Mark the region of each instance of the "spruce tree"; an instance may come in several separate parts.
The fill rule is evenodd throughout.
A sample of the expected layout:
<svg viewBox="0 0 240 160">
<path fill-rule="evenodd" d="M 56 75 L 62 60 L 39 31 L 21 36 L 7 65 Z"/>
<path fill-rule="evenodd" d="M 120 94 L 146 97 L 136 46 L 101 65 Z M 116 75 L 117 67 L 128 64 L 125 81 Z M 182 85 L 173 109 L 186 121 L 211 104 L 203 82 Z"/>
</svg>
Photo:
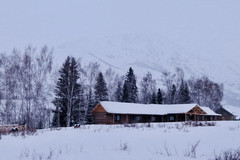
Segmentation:
<svg viewBox="0 0 240 160">
<path fill-rule="evenodd" d="M 76 113 L 80 100 L 79 98 L 81 86 L 78 84 L 79 74 L 77 69 L 77 65 L 76 61 L 74 57 L 67 57 L 62 67 L 59 71 L 60 75 L 60 77 L 58 80 L 55 90 L 55 99 L 53 103 L 56 107 L 56 111 L 55 109 L 54 114 L 53 125 L 68 126 L 68 127 L 72 125 L 77 121 L 75 118 Z"/>
<path fill-rule="evenodd" d="M 189 91 L 188 86 L 186 82 L 182 81 L 179 89 L 179 93 L 177 101 L 179 104 L 186 104 L 191 103 L 191 100 Z"/>
<path fill-rule="evenodd" d="M 123 93 L 122 100 L 123 102 L 127 102 L 136 103 L 138 99 L 138 94 L 137 96 L 138 90 L 136 83 L 136 78 L 132 68 L 130 66 L 130 68 L 127 74 L 126 75 L 123 87 Z"/>
<path fill-rule="evenodd" d="M 170 99 L 170 104 L 175 104 L 175 99 L 176 91 L 176 87 L 173 83 L 171 90 Z"/>
<path fill-rule="evenodd" d="M 105 80 L 104 79 L 103 74 L 100 72 L 97 77 L 96 79 L 96 83 L 94 87 L 95 91 L 95 102 L 97 103 L 101 101 L 108 101 L 108 92 Z"/>
<path fill-rule="evenodd" d="M 88 95 L 88 107 L 87 105 L 88 109 L 87 107 L 86 122 L 88 124 L 92 124 L 93 122 L 93 114 L 92 113 L 93 109 L 95 106 L 93 96 L 91 88 Z"/>
<path fill-rule="evenodd" d="M 157 104 L 162 104 L 163 102 L 162 91 L 161 93 L 160 87 L 157 92 Z"/>
<path fill-rule="evenodd" d="M 182 80 L 180 85 L 176 100 L 177 103 L 180 104 L 184 104 L 183 99 L 184 99 L 184 95 L 183 95 L 185 87 L 184 88 L 184 84 L 183 80 Z"/>
<path fill-rule="evenodd" d="M 184 103 L 192 103 L 192 101 L 190 95 L 189 89 L 187 83 L 185 83 L 185 88 L 184 95 L 185 99 L 184 97 Z"/>
<path fill-rule="evenodd" d="M 122 83 L 119 81 L 117 85 L 117 88 L 115 92 L 115 99 L 117 102 L 121 102 L 122 100 L 123 93 L 122 92 Z"/>
<path fill-rule="evenodd" d="M 155 92 L 153 92 L 151 98 L 151 104 L 157 104 L 157 97 Z"/>
</svg>

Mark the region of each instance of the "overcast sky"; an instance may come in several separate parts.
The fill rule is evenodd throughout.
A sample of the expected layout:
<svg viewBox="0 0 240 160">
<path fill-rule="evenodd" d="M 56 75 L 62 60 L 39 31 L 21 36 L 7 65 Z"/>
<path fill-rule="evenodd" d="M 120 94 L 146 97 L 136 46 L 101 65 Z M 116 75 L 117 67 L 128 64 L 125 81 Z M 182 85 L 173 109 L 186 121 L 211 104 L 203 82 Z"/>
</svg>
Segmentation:
<svg viewBox="0 0 240 160">
<path fill-rule="evenodd" d="M 116 1 L 108 0 L 43 0 L 39 1 L 29 0 L 8 0 L 0 2 L 0 51 L 8 51 L 15 47 L 22 48 L 28 44 L 32 44 L 37 46 L 47 44 L 53 47 L 57 47 L 62 44 L 66 43 L 70 43 L 84 36 L 91 37 L 98 35 L 115 35 L 123 33 L 141 33 L 156 32 L 168 39 L 187 49 L 194 54 L 202 54 L 207 55 L 212 54 L 212 57 L 219 55 L 225 55 L 229 54 L 237 56 L 240 49 L 240 0 L 201 0 L 197 1 L 189 0 L 120 0 Z"/>
</svg>

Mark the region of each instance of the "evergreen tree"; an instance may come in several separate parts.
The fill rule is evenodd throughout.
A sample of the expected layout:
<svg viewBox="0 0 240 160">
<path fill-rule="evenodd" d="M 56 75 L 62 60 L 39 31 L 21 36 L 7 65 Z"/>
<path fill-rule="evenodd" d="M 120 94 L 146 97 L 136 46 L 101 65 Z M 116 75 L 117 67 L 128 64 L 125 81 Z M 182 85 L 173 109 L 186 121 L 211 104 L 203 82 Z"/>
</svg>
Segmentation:
<svg viewBox="0 0 240 160">
<path fill-rule="evenodd" d="M 86 123 L 88 124 L 92 124 L 93 122 L 93 116 L 92 112 L 94 107 L 95 107 L 93 97 L 92 90 L 90 89 L 88 97 L 88 105 L 86 117 Z"/>
<path fill-rule="evenodd" d="M 171 90 L 170 99 L 170 104 L 175 104 L 175 99 L 176 91 L 176 87 L 173 83 Z"/>
<path fill-rule="evenodd" d="M 56 108 L 57 109 L 53 110 L 54 116 L 53 114 L 52 126 L 56 127 L 60 127 L 61 125 L 60 118 L 60 114 L 61 110 L 59 109 L 61 109 L 59 101 L 60 101 L 60 98 L 55 98 L 55 100 L 53 102 L 56 107 Z M 63 117 L 62 114 L 61 112 L 61 116 Z M 64 123 L 63 121 L 62 124 Z"/>
<path fill-rule="evenodd" d="M 115 98 L 117 102 L 121 102 L 122 100 L 123 93 L 122 92 L 122 82 L 119 81 L 117 85 L 117 88 L 115 94 Z"/>
<path fill-rule="evenodd" d="M 138 98 L 137 92 L 138 94 L 138 89 L 136 83 L 136 78 L 134 74 L 133 70 L 130 66 L 130 68 L 125 78 L 125 79 L 123 87 L 123 92 L 122 101 L 125 102 L 129 102 L 136 103 Z"/>
<path fill-rule="evenodd" d="M 157 104 L 157 97 L 155 92 L 153 92 L 152 95 L 151 100 L 151 104 Z"/>
<path fill-rule="evenodd" d="M 176 97 L 176 103 L 179 104 L 184 104 L 183 101 L 183 97 L 184 99 L 183 94 L 185 88 L 183 80 L 181 80 L 181 84 L 180 85 L 179 90 Z"/>
<path fill-rule="evenodd" d="M 100 72 L 97 77 L 96 79 L 96 83 L 94 87 L 95 91 L 95 99 L 96 103 L 100 102 L 101 101 L 108 101 L 108 92 L 105 80 L 104 79 L 103 74 Z"/>
<path fill-rule="evenodd" d="M 182 104 L 192 103 L 191 102 L 191 100 L 189 91 L 187 83 L 182 80 L 179 90 L 179 93 L 177 99 L 177 103 Z"/>
<path fill-rule="evenodd" d="M 162 104 L 163 102 L 162 91 L 161 93 L 160 87 L 157 92 L 157 104 Z"/>
<path fill-rule="evenodd" d="M 79 74 L 77 68 L 77 64 L 75 58 L 71 57 L 69 57 L 68 56 L 59 72 L 60 73 L 60 77 L 58 80 L 55 91 L 55 99 L 53 103 L 56 107 L 56 111 L 55 109 L 54 114 L 53 125 L 68 126 L 68 127 L 72 125 L 78 121 L 75 117 L 77 109 L 76 109 L 79 105 L 80 100 L 79 98 L 81 86 L 77 82 L 79 78 Z"/>
<path fill-rule="evenodd" d="M 189 89 L 187 83 L 185 83 L 185 88 L 183 93 L 184 97 L 184 100 L 183 98 L 184 103 L 191 103 L 192 102 L 191 99 Z"/>
</svg>

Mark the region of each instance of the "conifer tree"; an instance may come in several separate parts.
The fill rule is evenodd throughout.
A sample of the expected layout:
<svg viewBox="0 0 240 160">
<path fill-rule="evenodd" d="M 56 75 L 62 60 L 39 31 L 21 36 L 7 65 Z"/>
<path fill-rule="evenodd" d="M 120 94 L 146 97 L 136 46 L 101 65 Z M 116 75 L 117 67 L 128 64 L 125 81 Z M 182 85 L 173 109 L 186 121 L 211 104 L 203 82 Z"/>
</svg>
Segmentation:
<svg viewBox="0 0 240 160">
<path fill-rule="evenodd" d="M 108 92 L 105 80 L 104 79 L 103 75 L 100 71 L 96 79 L 96 83 L 94 87 L 95 91 L 95 99 L 96 103 L 100 102 L 101 101 L 108 101 Z"/>
<path fill-rule="evenodd" d="M 77 113 L 75 113 L 80 101 L 79 97 L 80 93 L 80 84 L 78 84 L 79 74 L 77 69 L 77 65 L 76 61 L 74 57 L 67 57 L 62 67 L 59 71 L 60 75 L 60 77 L 58 80 L 57 85 L 55 91 L 55 99 L 53 103 L 56 107 L 56 111 L 55 109 L 54 113 L 53 125 L 67 126 L 68 127 L 72 125 L 78 121 L 74 118 L 76 114 Z"/>
<path fill-rule="evenodd" d="M 93 122 L 93 116 L 92 112 L 94 107 L 95 107 L 93 97 L 92 90 L 90 89 L 88 96 L 88 107 L 87 105 L 88 109 L 87 107 L 86 122 L 88 124 L 92 124 Z"/>
<path fill-rule="evenodd" d="M 136 83 L 136 78 L 132 68 L 130 66 L 130 68 L 127 74 L 126 75 L 123 87 L 123 93 L 122 100 L 123 102 L 127 102 L 136 103 L 138 99 L 138 94 L 137 96 L 138 90 Z"/>
<path fill-rule="evenodd" d="M 153 92 L 151 98 L 151 104 L 157 104 L 157 97 L 155 92 Z"/>
<path fill-rule="evenodd" d="M 173 83 L 171 90 L 170 99 L 170 104 L 175 104 L 175 99 L 176 91 L 176 87 Z"/>
<path fill-rule="evenodd" d="M 189 91 L 187 83 L 182 80 L 179 90 L 179 91 L 177 99 L 177 103 L 182 104 L 186 104 L 191 103 L 191 100 Z"/>
<path fill-rule="evenodd" d="M 162 91 L 161 93 L 160 87 L 157 92 L 157 104 L 162 104 L 163 102 Z"/>
<path fill-rule="evenodd" d="M 184 103 L 191 103 L 192 102 L 191 99 L 189 89 L 187 83 L 185 83 L 185 88 L 183 93 L 184 97 L 184 100 L 183 98 Z"/>
<path fill-rule="evenodd" d="M 121 102 L 122 100 L 123 93 L 122 92 L 122 82 L 119 81 L 117 85 L 117 88 L 115 92 L 115 98 L 117 102 Z"/>
</svg>

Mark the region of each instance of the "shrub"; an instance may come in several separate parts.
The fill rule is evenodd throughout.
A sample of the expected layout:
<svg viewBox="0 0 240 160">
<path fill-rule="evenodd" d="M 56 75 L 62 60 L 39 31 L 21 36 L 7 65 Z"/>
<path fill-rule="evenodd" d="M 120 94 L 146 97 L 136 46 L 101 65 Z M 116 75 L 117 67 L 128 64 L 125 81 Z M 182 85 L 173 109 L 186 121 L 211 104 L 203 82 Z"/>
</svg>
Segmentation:
<svg viewBox="0 0 240 160">
<path fill-rule="evenodd" d="M 239 148 L 235 150 L 229 150 L 225 151 L 221 154 L 217 156 L 216 155 L 214 160 L 240 160 L 240 148 Z"/>
<path fill-rule="evenodd" d="M 125 151 L 127 151 L 129 149 L 128 144 L 127 142 L 124 143 L 120 142 L 120 150 Z"/>
<path fill-rule="evenodd" d="M 188 152 L 184 155 L 187 157 L 196 158 L 196 150 L 199 145 L 200 141 L 200 140 L 195 143 L 196 144 L 191 145 L 190 149 L 188 150 L 190 151 L 186 151 Z"/>
</svg>

